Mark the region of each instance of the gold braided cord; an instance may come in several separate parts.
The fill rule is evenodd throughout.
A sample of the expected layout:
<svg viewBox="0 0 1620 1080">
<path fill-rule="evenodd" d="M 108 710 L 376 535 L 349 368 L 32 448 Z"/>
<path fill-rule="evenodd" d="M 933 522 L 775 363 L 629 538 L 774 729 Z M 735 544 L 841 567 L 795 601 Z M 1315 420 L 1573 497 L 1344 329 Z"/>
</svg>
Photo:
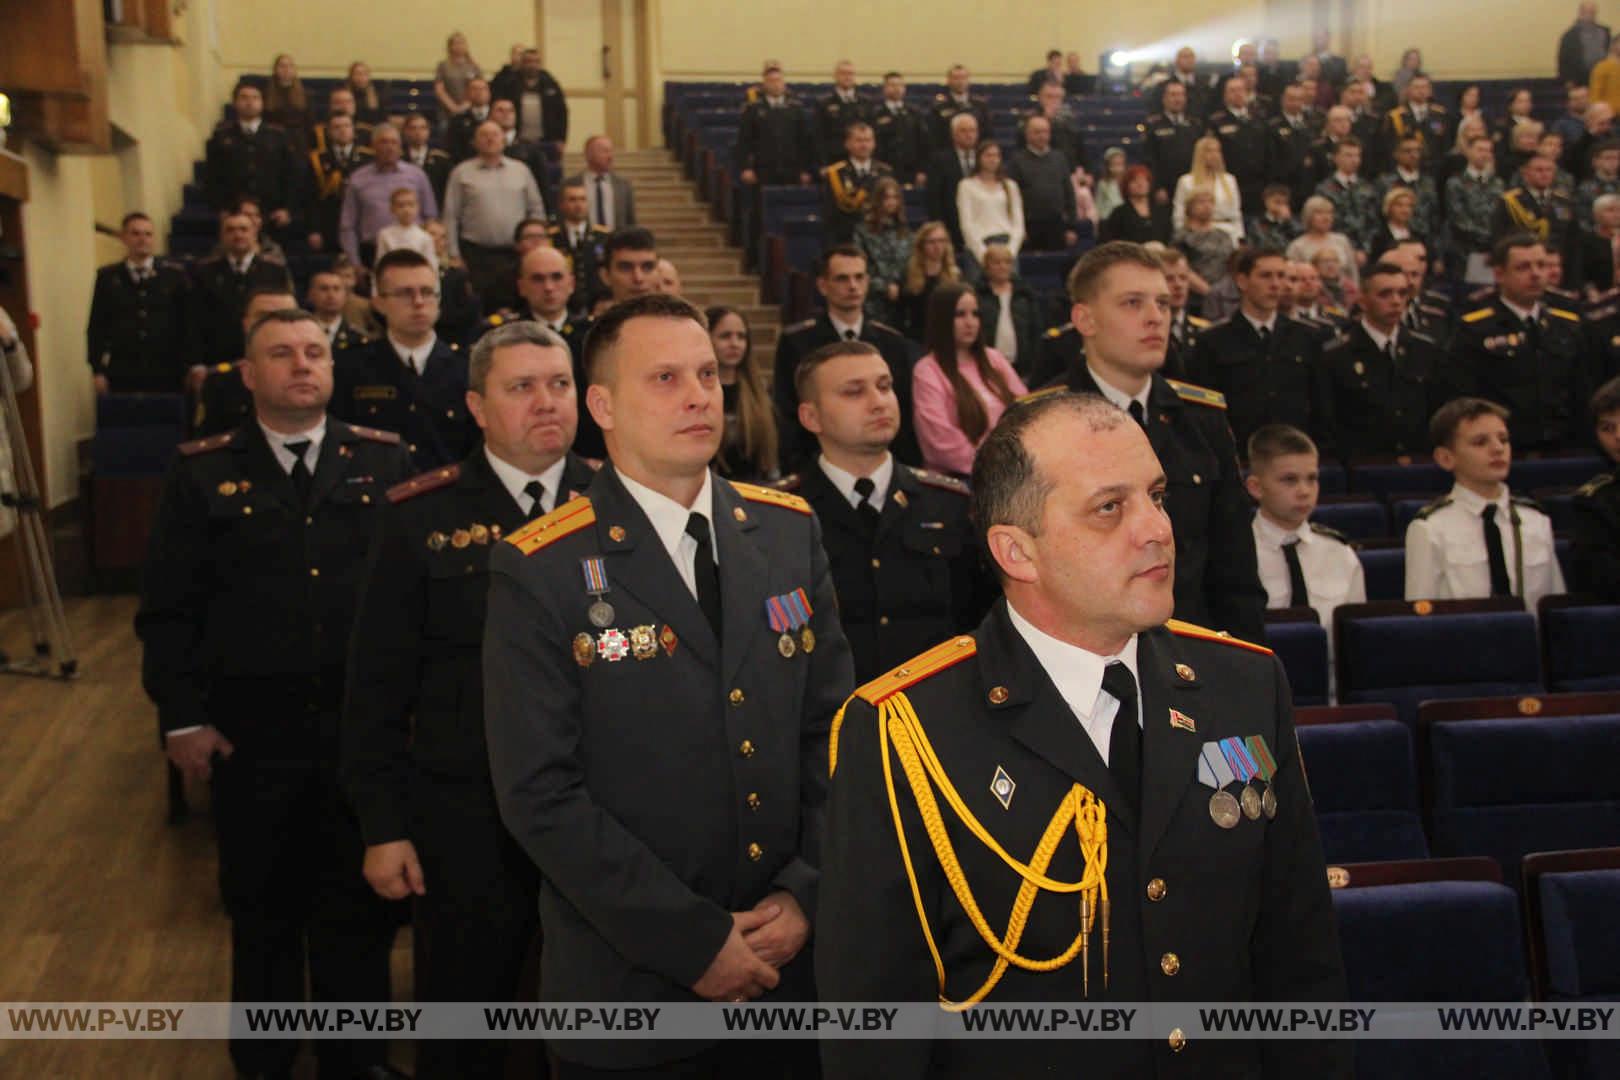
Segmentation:
<svg viewBox="0 0 1620 1080">
<path fill-rule="evenodd" d="M 1081 893 L 1082 912 L 1095 911 L 1099 894 L 1104 906 L 1108 903 L 1106 880 L 1106 814 L 1104 804 L 1079 783 L 1064 796 L 1041 838 L 1029 866 L 1009 856 L 967 808 L 945 774 L 905 693 L 896 693 L 879 704 L 880 748 L 888 797 L 901 853 L 924 937 L 935 966 L 941 1007 L 949 1011 L 963 1011 L 986 998 L 1010 965 L 1033 971 L 1054 971 L 1066 965 L 1086 949 L 1093 920 L 1082 916 L 1080 932 L 1064 953 L 1046 960 L 1031 959 L 1016 952 L 1038 892 Z M 942 871 L 969 920 L 997 959 L 984 983 L 965 1000 L 956 1003 L 944 995 L 946 980 L 943 962 L 932 934 L 902 822 L 889 752 L 892 741 Z M 931 788 L 937 784 L 958 819 L 1022 878 L 1004 938 L 996 936 L 974 898 L 949 837 Z M 1056 882 L 1044 873 L 1071 822 L 1075 829 L 1087 868 L 1080 883 Z"/>
</svg>

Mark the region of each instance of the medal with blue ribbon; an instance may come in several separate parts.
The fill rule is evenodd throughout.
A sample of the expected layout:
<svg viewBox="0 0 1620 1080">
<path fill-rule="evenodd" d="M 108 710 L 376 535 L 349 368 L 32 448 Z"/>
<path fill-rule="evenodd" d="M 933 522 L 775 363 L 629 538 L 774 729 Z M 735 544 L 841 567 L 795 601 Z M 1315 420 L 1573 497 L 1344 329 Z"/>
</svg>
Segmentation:
<svg viewBox="0 0 1620 1080">
<path fill-rule="evenodd" d="M 1277 771 L 1277 765 L 1263 736 L 1257 734 L 1248 737 L 1246 745 L 1257 765 L 1260 779 L 1266 784 L 1265 789 L 1261 796 L 1261 808 L 1269 820 L 1275 818 L 1278 807 L 1273 779 Z"/>
<path fill-rule="evenodd" d="M 580 560 L 587 594 L 595 599 L 588 609 L 587 614 L 590 623 L 600 629 L 605 629 L 613 622 L 615 615 L 613 607 L 602 598 L 609 590 L 603 557 L 587 557 Z"/>
<path fill-rule="evenodd" d="M 1222 829 L 1232 829 L 1242 819 L 1238 800 L 1224 788 L 1236 779 L 1222 743 L 1205 743 L 1200 752 L 1200 780 L 1207 772 L 1209 785 L 1215 789 L 1209 801 L 1209 812 L 1213 821 Z"/>
<path fill-rule="evenodd" d="M 766 603 L 768 621 L 771 628 L 779 633 L 778 652 L 785 658 L 791 658 L 801 644 L 807 654 L 813 651 L 815 644 L 814 634 L 808 625 L 813 611 L 805 590 L 801 587 L 792 592 L 767 598 Z M 800 630 L 800 642 L 796 645 L 793 632 Z"/>
<path fill-rule="evenodd" d="M 1240 795 L 1240 803 L 1243 813 L 1251 820 L 1258 819 L 1262 811 L 1260 793 L 1252 782 L 1261 772 L 1260 767 L 1246 742 L 1241 737 L 1231 737 L 1220 741 L 1221 751 L 1238 779 L 1245 785 Z"/>
</svg>

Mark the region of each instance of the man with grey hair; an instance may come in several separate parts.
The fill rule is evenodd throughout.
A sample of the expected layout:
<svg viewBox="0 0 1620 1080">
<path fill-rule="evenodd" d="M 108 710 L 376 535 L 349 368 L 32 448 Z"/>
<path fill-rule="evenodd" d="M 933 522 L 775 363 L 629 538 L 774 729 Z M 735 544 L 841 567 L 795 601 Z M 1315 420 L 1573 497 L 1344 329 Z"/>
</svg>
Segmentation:
<svg viewBox="0 0 1620 1080">
<path fill-rule="evenodd" d="M 929 182 L 927 195 L 929 220 L 945 222 L 956 247 L 960 248 L 963 242 L 958 218 L 956 190 L 961 181 L 973 175 L 976 167 L 976 148 L 981 137 L 980 123 L 971 111 L 962 111 L 954 114 L 948 122 L 949 144 L 933 154 L 927 173 Z"/>
<path fill-rule="evenodd" d="M 855 692 L 830 738 L 831 783 L 816 934 L 817 986 L 825 1000 L 959 1003 L 980 1001 L 1111 1003 L 1149 1001 L 1338 1000 L 1346 988 L 1323 855 L 1294 733 L 1287 678 L 1271 650 L 1174 620 L 1177 545 L 1165 499 L 1170 480 L 1141 426 L 1100 395 L 1057 392 L 1011 407 L 980 448 L 973 468 L 973 515 L 1005 594 L 973 634 L 951 638 Z M 825 1070 L 830 1076 L 1054 1075 L 1072 1066 L 1073 1049 L 1054 1042 L 864 1041 L 822 1043 Z M 1201 1075 L 1349 1077 L 1351 1049 L 1337 1042 L 1211 1042 L 1189 1057 Z M 1088 1044 L 1087 1070 L 1101 1077 L 1145 1075 L 1189 1042 L 1173 1021 L 1149 1017 L 1143 1039 Z M 1257 760 L 1226 767 L 1221 745 L 1248 747 Z M 980 910 L 994 920 L 1013 910 L 1011 933 L 983 925 Z"/>
<path fill-rule="evenodd" d="M 417 895 L 419 918 L 432 947 L 416 979 L 418 1001 L 508 1001 L 516 999 L 518 978 L 537 929 L 538 874 L 500 822 L 491 786 L 483 725 L 482 648 L 488 557 L 493 546 L 523 523 L 573 499 L 589 486 L 597 463 L 572 454 L 579 394 L 568 344 L 548 327 L 524 319 L 486 332 L 470 353 L 466 402 L 485 438 L 460 464 L 435 469 L 389 490 L 356 616 L 341 744 L 344 784 L 356 810 L 365 844 L 364 876 L 378 895 L 391 901 Z M 426 1040 L 419 1044 L 419 1076 L 500 1076 L 507 1043 Z"/>
<path fill-rule="evenodd" d="M 327 336 L 312 314 L 289 308 L 267 312 L 250 327 L 240 377 L 253 399 L 253 416 L 226 433 L 182 444 L 168 477 L 150 544 L 135 627 L 143 646 L 143 687 L 156 705 L 167 756 L 194 783 L 210 778 L 223 900 L 231 922 L 232 1000 L 240 1002 L 303 1001 L 306 978 L 317 1003 L 388 1000 L 389 952 L 398 918 L 354 873 L 362 852 L 360 836 L 337 781 L 337 741 L 349 631 L 365 555 L 387 488 L 407 475 L 408 461 L 396 435 L 347 424 L 326 412 L 333 388 L 333 360 Z M 320 1073 L 333 1076 L 384 1075 L 385 1042 L 319 1041 Z M 290 1076 L 298 1040 L 233 1039 L 229 1052 L 239 1074 Z"/>
</svg>

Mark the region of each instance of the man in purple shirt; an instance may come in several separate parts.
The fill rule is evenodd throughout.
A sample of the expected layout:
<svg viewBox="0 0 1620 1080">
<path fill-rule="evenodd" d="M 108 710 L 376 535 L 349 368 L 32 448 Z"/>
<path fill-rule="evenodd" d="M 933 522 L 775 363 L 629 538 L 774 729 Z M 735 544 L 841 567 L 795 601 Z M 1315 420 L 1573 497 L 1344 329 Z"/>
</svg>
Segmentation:
<svg viewBox="0 0 1620 1080">
<path fill-rule="evenodd" d="M 358 168 L 351 176 L 340 214 L 339 235 L 342 248 L 352 258 L 368 268 L 372 263 L 376 236 L 379 230 L 393 222 L 390 204 L 391 193 L 402 187 L 415 191 L 420 209 L 419 221 L 424 222 L 438 218 L 438 206 L 429 180 L 422 168 L 402 160 L 402 139 L 391 123 L 377 125 L 372 135 L 373 163 Z"/>
</svg>

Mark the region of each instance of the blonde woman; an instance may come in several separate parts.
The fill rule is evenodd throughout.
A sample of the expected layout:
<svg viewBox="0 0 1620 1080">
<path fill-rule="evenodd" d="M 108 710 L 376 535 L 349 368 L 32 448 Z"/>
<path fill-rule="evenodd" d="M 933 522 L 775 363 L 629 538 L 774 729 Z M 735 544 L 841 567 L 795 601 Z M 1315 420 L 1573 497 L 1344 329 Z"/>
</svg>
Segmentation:
<svg viewBox="0 0 1620 1080">
<path fill-rule="evenodd" d="M 901 285 L 901 304 L 906 317 L 905 331 L 912 340 L 922 342 L 926 327 L 928 299 L 938 285 L 959 281 L 962 276 L 956 262 L 948 228 L 940 221 L 931 221 L 920 227 L 915 235 L 912 250 Z"/>
<path fill-rule="evenodd" d="M 956 194 L 957 210 L 965 248 L 976 264 L 982 262 L 986 246 L 993 241 L 1004 244 L 1016 257 L 1025 239 L 1023 204 L 1019 185 L 1004 176 L 1002 168 L 1003 154 L 999 144 L 986 140 L 977 146 L 975 174 L 958 183 Z"/>
<path fill-rule="evenodd" d="M 1338 258 L 1341 272 L 1351 284 L 1357 281 L 1357 264 L 1353 245 L 1344 233 L 1335 231 L 1335 210 L 1332 202 L 1324 196 L 1317 195 L 1306 199 L 1300 216 L 1305 232 L 1288 245 L 1286 255 L 1292 261 L 1311 262 L 1316 254 L 1325 250 L 1330 251 Z"/>
<path fill-rule="evenodd" d="M 1191 171 L 1178 179 L 1172 201 L 1172 228 L 1179 231 L 1185 223 L 1187 198 L 1192 191 L 1199 189 L 1209 191 L 1213 201 L 1213 223 L 1230 237 L 1235 244 L 1244 238 L 1240 192 L 1235 178 L 1226 169 L 1220 141 L 1215 136 L 1205 136 L 1195 143 Z"/>
</svg>

